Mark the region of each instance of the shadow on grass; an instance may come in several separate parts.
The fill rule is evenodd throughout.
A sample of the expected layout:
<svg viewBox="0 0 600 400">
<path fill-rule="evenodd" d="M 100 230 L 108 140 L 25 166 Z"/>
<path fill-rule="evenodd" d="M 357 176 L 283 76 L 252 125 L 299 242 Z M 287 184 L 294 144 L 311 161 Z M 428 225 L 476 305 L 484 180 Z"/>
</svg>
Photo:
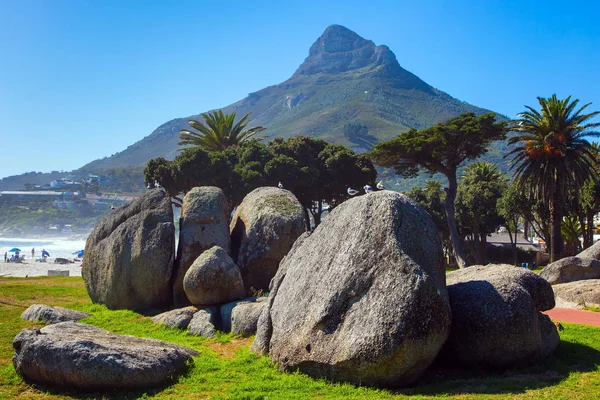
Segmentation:
<svg viewBox="0 0 600 400">
<path fill-rule="evenodd" d="M 446 394 L 450 395 L 461 394 L 517 394 L 558 384 L 574 372 L 589 372 L 597 370 L 600 363 L 600 351 L 584 344 L 561 341 L 556 351 L 550 356 L 539 363 L 530 366 L 510 369 L 503 372 L 493 372 L 482 370 L 469 370 L 436 365 L 427 370 L 414 387 L 393 391 L 397 393 L 427 395 Z"/>
<path fill-rule="evenodd" d="M 194 365 L 193 361 L 187 363 L 186 369 L 175 376 L 170 377 L 162 384 L 150 387 L 138 389 L 127 389 L 97 390 L 92 389 L 88 390 L 52 386 L 45 384 L 37 383 L 24 378 L 24 382 L 36 389 L 45 393 L 60 396 L 67 396 L 78 399 L 101 400 L 124 400 L 144 398 L 153 396 L 163 391 L 173 385 L 179 382 L 179 380 L 188 377 L 192 371 Z"/>
</svg>

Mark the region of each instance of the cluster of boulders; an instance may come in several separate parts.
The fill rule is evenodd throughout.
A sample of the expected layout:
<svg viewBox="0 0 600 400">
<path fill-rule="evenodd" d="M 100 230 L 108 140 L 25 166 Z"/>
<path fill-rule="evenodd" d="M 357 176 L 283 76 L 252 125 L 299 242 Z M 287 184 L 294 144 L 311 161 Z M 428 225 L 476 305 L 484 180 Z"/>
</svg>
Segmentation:
<svg viewBox="0 0 600 400">
<path fill-rule="evenodd" d="M 548 265 L 540 272 L 540 276 L 547 280 L 553 287 L 556 300 L 557 306 L 568 308 L 581 308 L 587 306 L 600 307 L 600 242 L 596 242 L 594 245 L 574 256 L 561 259 Z"/>
<path fill-rule="evenodd" d="M 494 265 L 474 267 L 449 274 L 447 287 L 440 240 L 431 218 L 420 206 L 397 192 L 381 191 L 349 200 L 338 206 L 314 232 L 300 237 L 283 260 L 271 285 L 269 297 L 259 320 L 257 335 L 251 349 L 260 354 L 267 354 L 284 370 L 299 370 L 312 376 L 367 385 L 399 387 L 413 383 L 435 359 L 466 366 L 502 369 L 538 361 L 554 351 L 560 341 L 555 325 L 541 312 L 555 306 L 551 285 L 532 272 L 506 265 Z"/>
<path fill-rule="evenodd" d="M 158 189 L 105 218 L 88 239 L 83 271 L 90 298 L 111 308 L 146 310 L 162 307 L 170 310 L 152 318 L 155 322 L 196 335 L 215 336 L 216 329 L 244 336 L 256 335 L 251 350 L 270 357 L 283 370 L 298 370 L 314 377 L 374 386 L 397 387 L 412 384 L 435 360 L 474 368 L 501 369 L 537 362 L 553 352 L 560 341 L 556 327 L 542 311 L 554 308 L 554 295 L 550 284 L 531 271 L 506 265 L 477 266 L 445 274 L 441 241 L 431 217 L 417 204 L 400 193 L 383 190 L 348 200 L 334 209 L 315 231 L 304 233 L 303 209 L 291 193 L 278 188 L 260 188 L 247 195 L 228 226 L 230 212 L 219 188 L 203 187 L 190 191 L 184 199 L 180 227 L 179 247 L 174 257 L 174 228 L 169 198 Z M 17 336 L 15 349 L 55 330 L 46 328 Z M 268 297 L 246 297 L 261 290 L 269 291 Z M 172 349 L 176 354 L 191 355 L 183 349 Z"/>
<path fill-rule="evenodd" d="M 189 191 L 184 198 L 179 225 L 180 229 L 177 249 L 175 253 L 175 230 L 171 201 L 164 191 L 157 189 L 148 192 L 128 205 L 116 210 L 103 219 L 89 236 L 86 245 L 82 273 L 89 295 L 94 302 L 105 304 L 110 309 L 131 309 L 143 312 L 192 305 L 199 309 L 223 304 L 244 298 L 258 291 L 267 290 L 270 280 L 274 276 L 280 261 L 306 226 L 302 206 L 290 191 L 272 187 L 258 188 L 246 196 L 230 221 L 231 211 L 222 190 L 216 187 L 198 187 Z"/>
</svg>

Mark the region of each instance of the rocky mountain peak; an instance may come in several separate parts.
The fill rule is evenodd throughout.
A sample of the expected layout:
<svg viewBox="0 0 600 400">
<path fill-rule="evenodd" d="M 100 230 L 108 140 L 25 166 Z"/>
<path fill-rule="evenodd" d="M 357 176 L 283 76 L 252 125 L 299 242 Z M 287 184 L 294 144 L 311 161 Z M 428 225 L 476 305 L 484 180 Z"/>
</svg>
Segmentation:
<svg viewBox="0 0 600 400">
<path fill-rule="evenodd" d="M 330 25 L 310 48 L 309 55 L 293 76 L 304 75 L 311 75 L 319 73 L 341 73 L 357 69 L 368 67 L 379 76 L 392 76 L 402 71 L 392 51 L 386 46 L 376 46 L 372 41 L 367 40 L 342 25 Z"/>
</svg>

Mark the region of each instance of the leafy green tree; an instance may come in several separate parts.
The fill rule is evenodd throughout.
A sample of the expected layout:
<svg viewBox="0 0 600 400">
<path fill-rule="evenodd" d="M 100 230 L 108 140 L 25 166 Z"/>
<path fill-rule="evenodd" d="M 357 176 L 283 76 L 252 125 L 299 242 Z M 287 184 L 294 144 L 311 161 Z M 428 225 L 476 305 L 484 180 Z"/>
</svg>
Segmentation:
<svg viewBox="0 0 600 400">
<path fill-rule="evenodd" d="M 452 246 L 448 226 L 446 219 L 444 204 L 446 195 L 440 182 L 433 180 L 428 180 L 423 187 L 416 186 L 411 189 L 406 195 L 421 205 L 431 216 L 437 229 L 446 254 L 449 256 Z"/>
<path fill-rule="evenodd" d="M 530 191 L 531 195 L 545 203 L 549 209 L 550 223 L 550 262 L 556 261 L 563 253 L 563 238 L 561 232 L 561 225 L 563 217 L 563 202 L 568 188 L 581 189 L 588 178 L 595 174 L 593 151 L 590 143 L 584 137 L 589 136 L 600 136 L 600 134 L 590 129 L 600 126 L 600 123 L 592 123 L 588 121 L 599 113 L 582 114 L 591 102 L 576 110 L 579 100 L 571 101 L 571 96 L 561 100 L 554 95 L 549 98 L 537 97 L 541 110 L 540 112 L 526 105 L 527 111 L 519 114 L 519 119 L 513 120 L 510 129 L 517 134 L 509 139 L 509 144 L 517 146 L 506 156 L 512 156 L 512 168 L 522 188 Z"/>
<path fill-rule="evenodd" d="M 376 145 L 374 151 L 370 153 L 376 164 L 383 167 L 392 167 L 400 174 L 406 177 L 414 176 L 421 170 L 431 173 L 441 173 L 446 176 L 448 183 L 446 190 L 445 210 L 455 256 L 458 265 L 462 268 L 468 265 L 462 246 L 460 236 L 457 229 L 455 215 L 455 202 L 457 191 L 457 170 L 468 160 L 474 159 L 487 152 L 488 145 L 493 141 L 504 139 L 506 133 L 505 124 L 496 122 L 494 113 L 477 116 L 473 113 L 466 113 L 445 122 L 419 131 L 412 129 L 401 134 L 397 138 Z"/>
<path fill-rule="evenodd" d="M 236 113 L 226 114 L 220 110 L 201 114 L 204 123 L 194 120 L 189 121 L 190 126 L 199 132 L 184 129 L 180 131 L 179 144 L 183 146 L 188 145 L 201 148 L 207 151 L 222 151 L 234 145 L 238 145 L 244 141 L 249 139 L 266 128 L 261 127 L 257 127 L 246 129 L 249 122 L 250 113 L 247 114 L 235 124 Z"/>
<path fill-rule="evenodd" d="M 349 198 L 347 191 L 348 187 L 359 189 L 368 184 L 373 185 L 376 177 L 376 171 L 370 159 L 363 155 L 357 155 L 351 150 L 343 146 L 331 144 L 319 139 L 302 136 L 297 136 L 287 140 L 276 139 L 268 145 L 276 156 L 265 168 L 274 183 L 282 182 L 283 186 L 293 192 L 306 210 L 306 215 L 312 217 L 315 228 L 321 221 L 322 215 L 325 211 L 330 210 Z"/>
<path fill-rule="evenodd" d="M 524 204 L 526 200 L 522 198 L 522 193 L 518 185 L 513 183 L 504 191 L 502 195 L 497 201 L 497 207 L 498 214 L 504 218 L 511 243 L 514 265 L 517 265 L 517 251 L 518 229 L 520 219 L 525 207 Z"/>
<path fill-rule="evenodd" d="M 487 235 L 494 232 L 504 223 L 504 218 L 498 213 L 496 205 L 498 200 L 507 188 L 506 180 L 504 176 L 492 162 L 476 162 L 467 166 L 458 188 L 456 202 L 457 220 L 461 236 L 467 238 L 467 242 L 470 246 L 476 264 L 485 264 L 487 252 Z"/>
</svg>

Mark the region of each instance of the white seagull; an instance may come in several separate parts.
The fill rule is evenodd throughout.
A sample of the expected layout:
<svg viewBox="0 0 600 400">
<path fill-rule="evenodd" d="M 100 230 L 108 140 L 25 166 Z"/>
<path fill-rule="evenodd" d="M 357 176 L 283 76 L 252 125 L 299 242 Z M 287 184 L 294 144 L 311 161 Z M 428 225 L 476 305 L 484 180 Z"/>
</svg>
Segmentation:
<svg viewBox="0 0 600 400">
<path fill-rule="evenodd" d="M 348 187 L 347 192 L 350 196 L 354 196 L 354 195 L 358 194 L 358 191 L 351 188 L 349 188 Z"/>
<path fill-rule="evenodd" d="M 376 186 L 377 188 L 377 189 L 381 190 L 385 189 L 385 188 L 382 181 L 379 181 Z"/>
<path fill-rule="evenodd" d="M 362 188 L 364 189 L 366 194 L 370 194 L 369 193 L 373 192 L 373 188 L 371 186 L 367 185 L 366 185 Z"/>
<path fill-rule="evenodd" d="M 278 183 L 278 188 L 283 189 L 283 186 L 281 182 Z"/>
</svg>

